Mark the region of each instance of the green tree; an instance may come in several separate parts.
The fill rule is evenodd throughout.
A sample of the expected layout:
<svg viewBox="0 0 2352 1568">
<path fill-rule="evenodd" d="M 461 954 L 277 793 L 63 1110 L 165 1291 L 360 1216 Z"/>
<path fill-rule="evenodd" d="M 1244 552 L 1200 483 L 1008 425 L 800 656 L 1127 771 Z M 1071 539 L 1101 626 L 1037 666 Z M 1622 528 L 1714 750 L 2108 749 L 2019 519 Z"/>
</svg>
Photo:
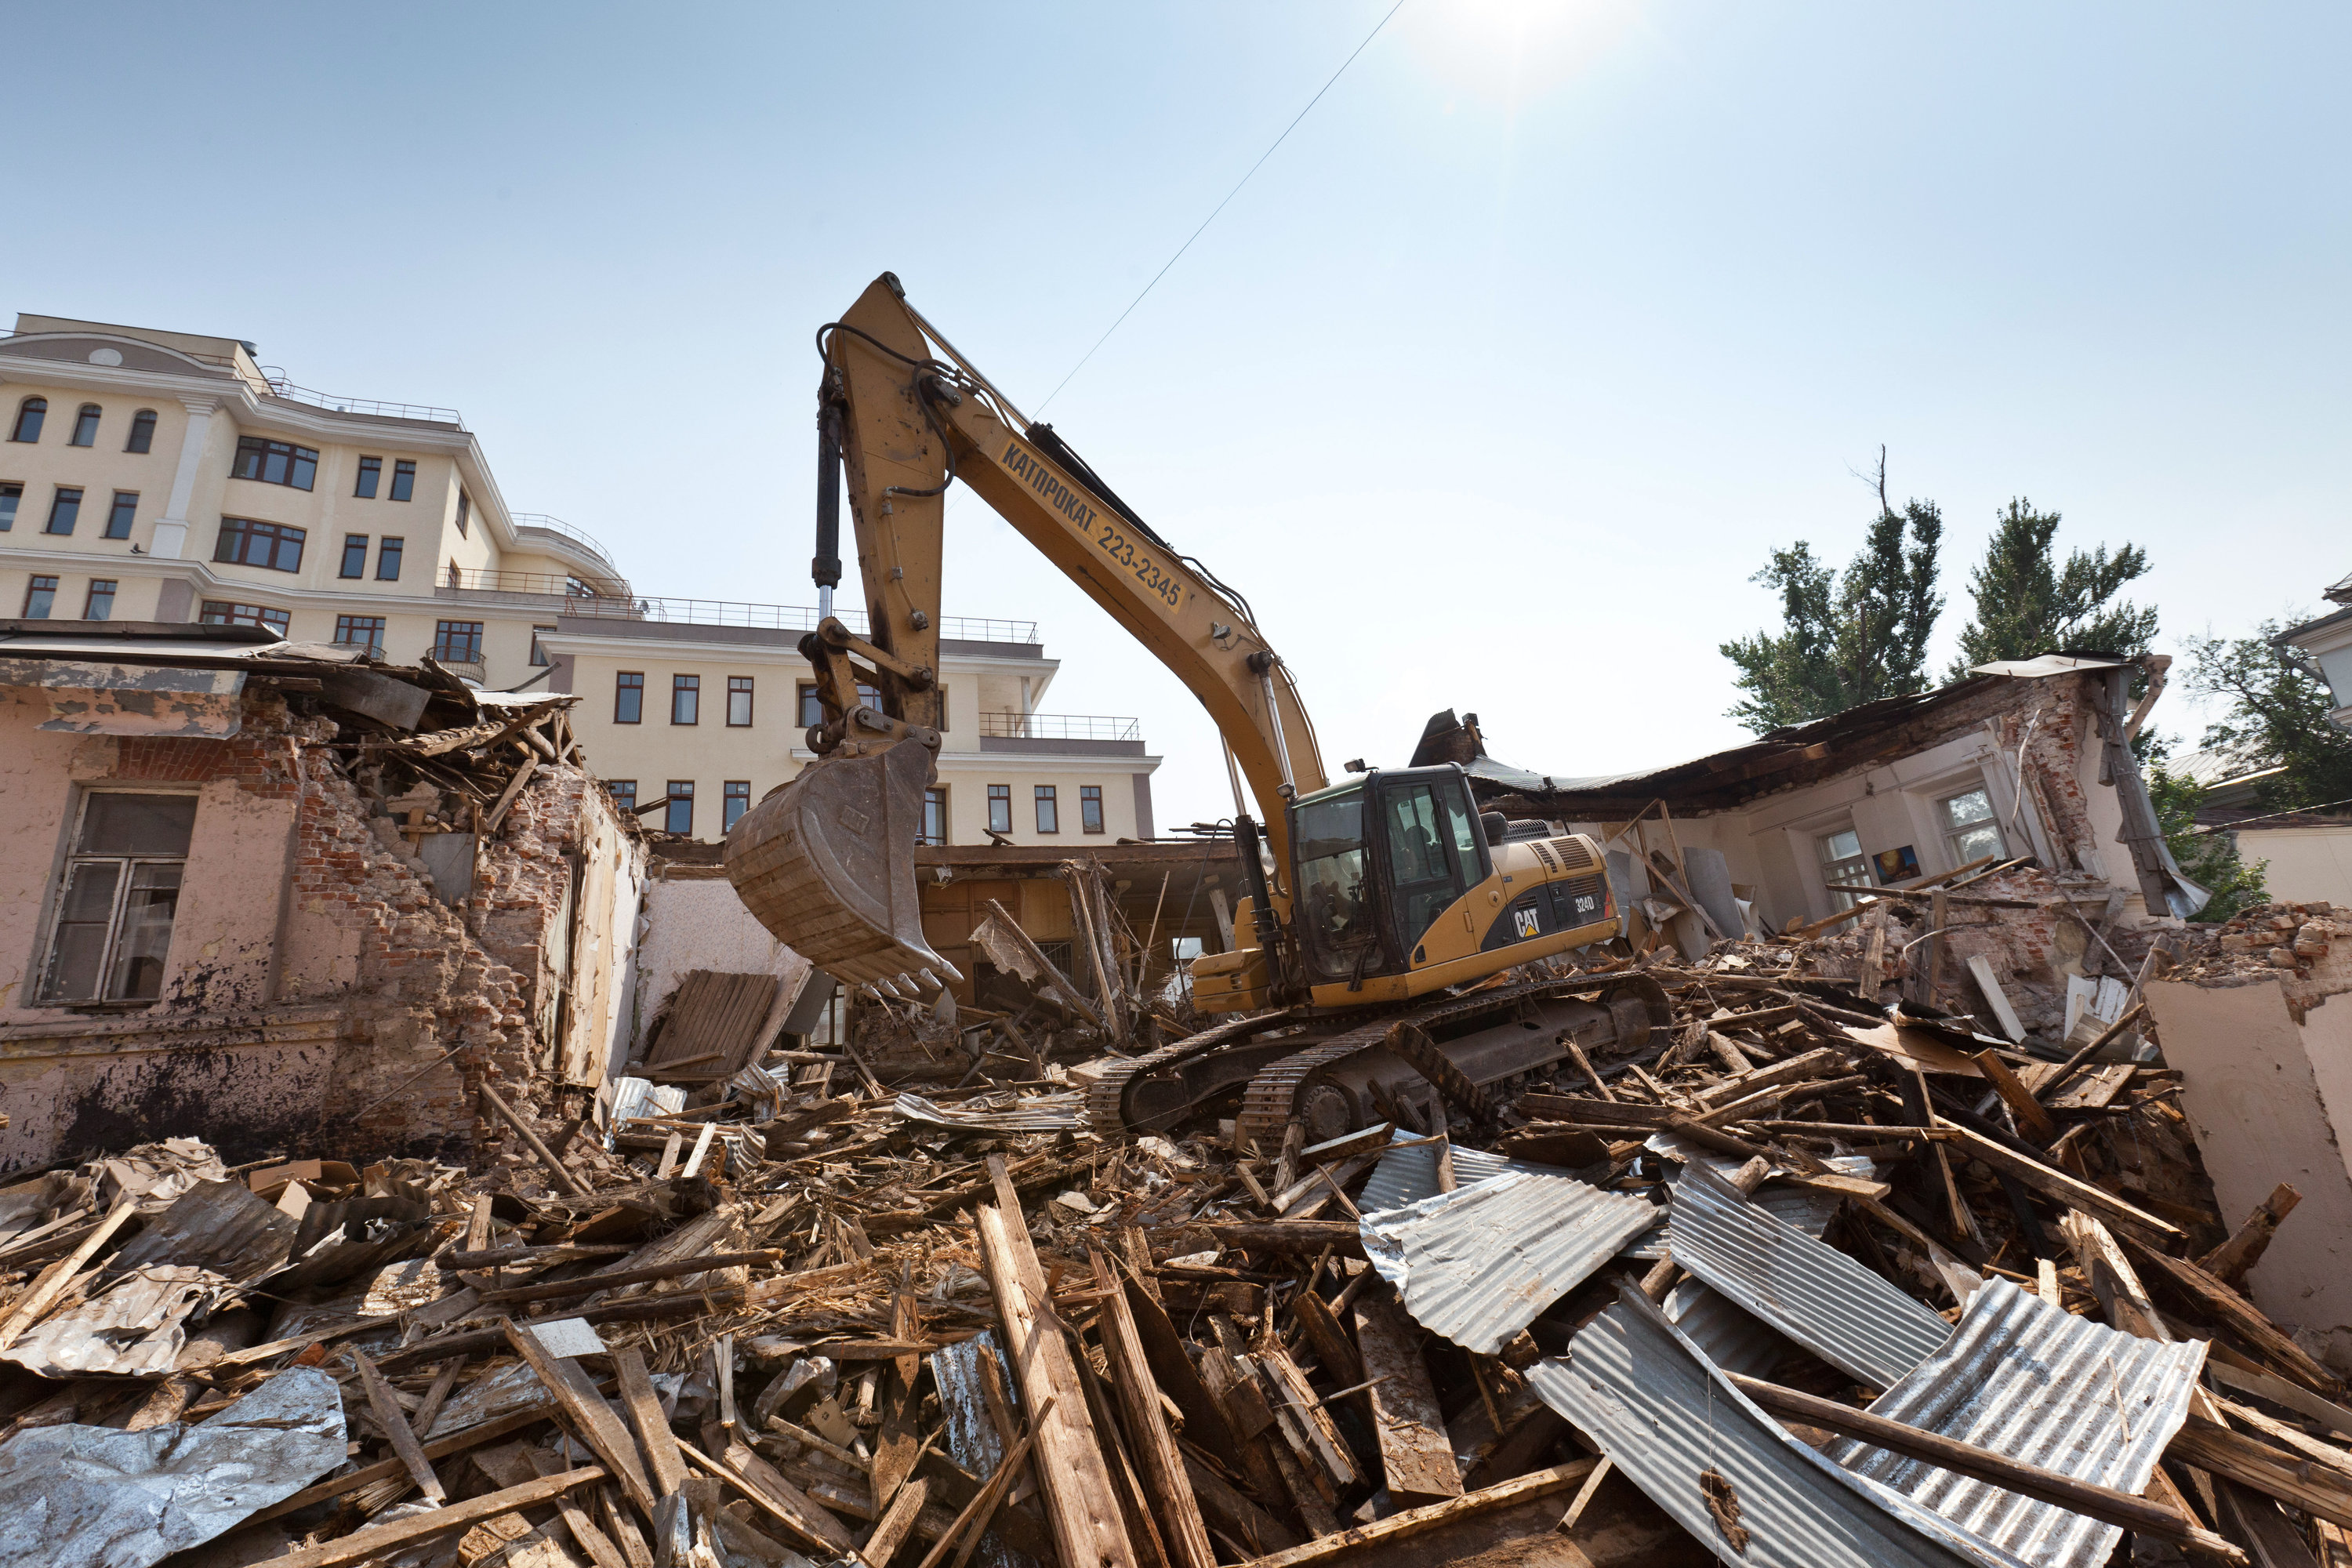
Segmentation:
<svg viewBox="0 0 2352 1568">
<path fill-rule="evenodd" d="M 1884 449 L 1875 480 L 1880 507 L 1863 548 L 1840 575 L 1816 558 L 1805 541 L 1773 552 L 1768 564 L 1751 579 L 1780 593 L 1783 626 L 1779 633 L 1765 630 L 1719 646 L 1741 673 L 1734 683 L 1748 694 L 1727 713 L 1759 734 L 1887 697 L 1914 694 L 1927 688 L 1927 641 L 1945 600 L 1936 593 L 1942 521 L 1936 503 L 1911 499 L 1898 513 L 1886 499 Z"/>
<path fill-rule="evenodd" d="M 1959 635 L 1959 655 L 1947 679 L 1965 679 L 1969 667 L 1994 660 L 2021 658 L 2061 648 L 2143 654 L 2157 629 L 2157 611 L 2114 598 L 2123 586 L 2149 570 L 2145 551 L 2128 543 L 2111 555 L 2103 544 L 2090 553 L 2073 550 L 2061 568 L 2054 559 L 2053 542 L 2062 514 L 2038 512 L 2027 498 L 2014 498 L 1998 517 L 1996 530 L 1969 580 L 1976 615 Z"/>
<path fill-rule="evenodd" d="M 2189 778 L 2169 771 L 2169 745 L 2147 728 L 2135 740 L 2135 751 L 2140 751 L 2148 793 L 2158 824 L 2174 859 L 2189 878 L 2211 894 L 2210 900 L 2192 919 L 2200 922 L 2221 922 L 2242 910 L 2269 901 L 2265 880 L 2267 861 L 2246 866 L 2232 837 L 2225 832 L 2200 833 L 2195 817 L 2208 793 Z"/>
<path fill-rule="evenodd" d="M 2271 810 L 2327 805 L 2352 798 L 2352 734 L 2334 727 L 2328 717 L 2335 705 L 2328 686 L 2305 665 L 2298 651 L 2276 644 L 2283 622 L 2263 622 L 2254 637 L 2236 639 L 2187 637 L 2183 643 L 2191 665 L 2187 680 L 2191 689 L 2226 703 L 2222 719 L 2208 726 L 2204 745 L 2241 747 L 2285 770 L 2256 785 L 2257 798 Z"/>
</svg>

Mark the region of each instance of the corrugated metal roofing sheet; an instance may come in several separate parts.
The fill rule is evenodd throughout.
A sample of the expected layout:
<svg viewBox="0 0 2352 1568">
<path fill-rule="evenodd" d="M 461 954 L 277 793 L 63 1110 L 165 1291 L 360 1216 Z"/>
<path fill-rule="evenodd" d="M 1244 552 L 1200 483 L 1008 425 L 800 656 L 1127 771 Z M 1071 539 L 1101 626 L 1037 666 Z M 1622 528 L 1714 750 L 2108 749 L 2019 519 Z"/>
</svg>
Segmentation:
<svg viewBox="0 0 2352 1568">
<path fill-rule="evenodd" d="M 1870 1405 L 1871 1412 L 2088 1482 L 2136 1494 L 2147 1486 L 2161 1453 L 2186 1420 L 2189 1393 L 2204 1363 L 2206 1342 L 2158 1343 L 2078 1318 L 2000 1278 L 1978 1289 L 1950 1338 Z M 2089 1568 L 2106 1562 L 2121 1531 L 2116 1527 L 1884 1450 L 1840 1440 L 1828 1452 L 1845 1468 L 1892 1488 L 2039 1568 Z"/>
<path fill-rule="evenodd" d="M 1847 1256 L 1780 1221 L 1703 1166 L 1693 1166 L 1675 1188 L 1669 1233 L 1674 1258 L 1688 1271 L 1814 1353 L 1875 1388 L 1887 1389 L 1943 1344 L 1952 1331 L 1944 1320 Z"/>
<path fill-rule="evenodd" d="M 1412 1147 L 1387 1149 L 1357 1199 L 1360 1211 L 1366 1215 L 1395 1208 L 1439 1194 L 1436 1178 L 1438 1147 L 1433 1143 L 1416 1143 Z M 1457 1188 L 1466 1187 L 1508 1172 L 1572 1178 L 1575 1173 L 1567 1169 L 1509 1160 L 1491 1152 L 1455 1147 L 1451 1152 Z M 1416 1139 L 1420 1135 L 1400 1129 L 1391 1134 L 1392 1142 Z"/>
<path fill-rule="evenodd" d="M 1767 1185 L 1752 1200 L 1781 1221 L 1812 1237 L 1822 1237 L 1843 1199 L 1838 1194 L 1798 1186 Z M 1651 1136 L 1644 1147 L 1679 1163 L 1668 1169 L 1665 1179 L 1670 1186 L 1679 1183 L 1684 1170 L 1696 1163 L 1728 1177 L 1744 1163 L 1666 1132 Z M 1667 1255 L 1666 1227 L 1664 1224 L 1639 1238 L 1626 1253 L 1627 1258 L 1652 1262 Z M 1875 1164 L 1864 1156 L 1835 1156 L 1822 1162 L 1832 1171 L 1869 1178 L 1875 1173 Z"/>
<path fill-rule="evenodd" d="M 1722 1562 L 1741 1568 L 2023 1568 L 2019 1560 L 1901 1496 L 1849 1474 L 1798 1441 L 1715 1372 L 1689 1340 L 1666 1321 L 1655 1306 L 1632 1290 L 1576 1336 L 1567 1358 L 1540 1363 L 1529 1372 L 1530 1384 L 1551 1408 L 1586 1433 L 1629 1479 Z M 1735 1550 L 1718 1531 L 1701 1490 L 1700 1475 L 1711 1468 L 1728 1479 L 1739 1503 L 1739 1525 L 1750 1533 L 1744 1552 Z"/>
<path fill-rule="evenodd" d="M 1727 1298 L 1692 1278 L 1680 1280 L 1664 1303 L 1666 1317 L 1719 1369 L 1763 1378 L 1775 1368 L 1788 1344 L 1779 1332 Z"/>
<path fill-rule="evenodd" d="M 1423 1325 L 1476 1352 L 1491 1354 L 1619 1251 L 1626 1240 L 1651 1226 L 1657 1209 L 1640 1198 L 1612 1193 L 1573 1178 L 1508 1172 L 1397 1209 L 1369 1214 L 1360 1224 L 1368 1254 L 1381 1272 L 1398 1286 L 1408 1313 Z"/>
</svg>

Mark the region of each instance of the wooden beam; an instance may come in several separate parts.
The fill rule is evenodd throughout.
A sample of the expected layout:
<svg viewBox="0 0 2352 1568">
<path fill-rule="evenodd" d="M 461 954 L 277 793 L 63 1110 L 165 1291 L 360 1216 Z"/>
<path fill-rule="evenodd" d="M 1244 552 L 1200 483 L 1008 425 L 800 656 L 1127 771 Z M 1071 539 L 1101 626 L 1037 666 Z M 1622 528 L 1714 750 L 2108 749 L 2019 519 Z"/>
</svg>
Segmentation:
<svg viewBox="0 0 2352 1568">
<path fill-rule="evenodd" d="M 2194 1263 L 2168 1257 L 2128 1235 L 2119 1238 L 2137 1258 L 2163 1276 L 2179 1292 L 2200 1304 L 2210 1320 L 2241 1336 L 2280 1371 L 2324 1398 L 2341 1397 L 2344 1385 L 2284 1334 L 2251 1301 Z"/>
<path fill-rule="evenodd" d="M 2192 1414 L 2165 1451 L 2167 1458 L 2228 1479 L 2339 1526 L 2352 1527 L 2352 1486 L 2325 1467 Z"/>
<path fill-rule="evenodd" d="M 2226 1241 L 2198 1261 L 2200 1267 L 2221 1282 L 2234 1288 L 2240 1285 L 2245 1273 L 2261 1258 L 2284 1219 L 2300 1203 L 2302 1194 L 2290 1184 L 2281 1183 Z"/>
<path fill-rule="evenodd" d="M 676 1437 L 662 1413 L 658 1394 L 652 1385 L 641 1349 L 633 1345 L 613 1352 L 618 1389 L 639 1443 L 655 1491 L 665 1497 L 677 1491 L 688 1479 L 686 1466 Z"/>
<path fill-rule="evenodd" d="M 1352 1221 L 1274 1220 L 1212 1224 L 1208 1228 L 1223 1247 L 1244 1251 L 1259 1251 L 1302 1255 L 1312 1258 L 1328 1247 L 1336 1254 L 1360 1258 L 1364 1257 L 1360 1226 Z"/>
<path fill-rule="evenodd" d="M 573 1359 L 552 1356 L 536 1339 L 528 1327 L 509 1321 L 501 1326 L 506 1340 L 551 1394 L 578 1434 L 598 1456 L 635 1506 L 650 1521 L 656 1500 L 629 1432 Z"/>
<path fill-rule="evenodd" d="M 1058 1556 L 1068 1568 L 1140 1568 L 1134 1547 L 1128 1537 L 1104 1454 L 1087 1411 L 1085 1394 L 1064 1327 L 1052 1313 L 1046 1286 L 1017 1202 L 978 1206 L 977 1227 L 982 1260 L 995 1299 L 1014 1375 L 1026 1408 L 1038 1413 L 1035 1468 Z M 987 1166 L 1002 1197 L 1013 1185 L 1003 1155 L 990 1155 Z"/>
<path fill-rule="evenodd" d="M 2182 1542 L 2196 1542 L 2206 1554 L 2242 1563 L 2248 1560 L 2233 1547 L 2172 1510 L 2126 1492 L 2083 1481 L 1921 1428 L 1860 1411 L 1836 1402 L 1737 1373 L 1725 1373 L 1730 1382 L 1767 1412 L 1840 1435 L 2135 1531 Z"/>
<path fill-rule="evenodd" d="M 2057 1138 L 2059 1128 L 2044 1108 L 1996 1050 L 1989 1048 L 1975 1054 L 1973 1059 L 1987 1079 L 2017 1116 L 2019 1130 L 2027 1136 L 2045 1144 Z"/>
<path fill-rule="evenodd" d="M 1421 1535 L 1463 1520 L 1506 1510 L 1569 1489 L 1581 1480 L 1598 1463 L 1590 1458 L 1540 1470 L 1444 1501 L 1402 1512 L 1365 1526 L 1346 1529 L 1296 1548 L 1255 1558 L 1245 1568 L 1299 1568 L 1326 1562 L 1360 1548 L 1381 1546 Z"/>
<path fill-rule="evenodd" d="M 2015 1152 L 1969 1129 L 1945 1123 L 1937 1129 L 1937 1137 L 1953 1144 L 1963 1154 L 1978 1158 L 2061 1203 L 2111 1222 L 2136 1227 L 2168 1240 L 2179 1240 L 2183 1235 L 2179 1228 L 2087 1182 Z"/>
<path fill-rule="evenodd" d="M 241 1521 L 247 1524 L 261 1522 L 398 1476 L 406 1468 L 403 1460 L 395 1456 L 346 1474 L 330 1478 L 294 1494 Z M 547 1420 L 552 1413 L 551 1405 L 537 1404 L 422 1445 L 423 1452 L 428 1459 L 440 1459 L 519 1432 Z"/>
<path fill-rule="evenodd" d="M 1121 1283 L 1108 1258 L 1097 1249 L 1090 1257 L 1097 1282 L 1105 1294 L 1097 1327 L 1138 1468 L 1173 1568 L 1217 1568 L 1216 1557 L 1174 1435 L 1171 1431 L 1139 1332 Z"/>
<path fill-rule="evenodd" d="M 270 1568 L 335 1568 L 381 1555 L 409 1542 L 460 1530 L 500 1515 L 543 1504 L 576 1488 L 605 1478 L 605 1469 L 592 1466 L 573 1469 L 383 1524 L 366 1527 L 327 1542 L 268 1559 Z"/>
<path fill-rule="evenodd" d="M 589 1197 L 593 1195 L 592 1189 L 559 1160 L 539 1136 L 503 1100 L 488 1082 L 478 1085 L 478 1094 L 519 1135 L 547 1169 L 551 1176 L 575 1196 Z"/>
<path fill-rule="evenodd" d="M 385 1432 L 394 1452 L 423 1495 L 436 1505 L 446 1502 L 446 1493 L 387 1380 L 356 1344 L 349 1350 L 373 1416 Z"/>
<path fill-rule="evenodd" d="M 1462 1475 L 1446 1432 L 1443 1414 L 1412 1326 L 1390 1293 L 1374 1291 L 1359 1300 L 1354 1310 L 1363 1380 L 1378 1379 L 1367 1392 L 1374 1417 L 1370 1424 L 1378 1441 L 1386 1489 L 1399 1505 L 1409 1508 L 1463 1495 Z"/>
</svg>

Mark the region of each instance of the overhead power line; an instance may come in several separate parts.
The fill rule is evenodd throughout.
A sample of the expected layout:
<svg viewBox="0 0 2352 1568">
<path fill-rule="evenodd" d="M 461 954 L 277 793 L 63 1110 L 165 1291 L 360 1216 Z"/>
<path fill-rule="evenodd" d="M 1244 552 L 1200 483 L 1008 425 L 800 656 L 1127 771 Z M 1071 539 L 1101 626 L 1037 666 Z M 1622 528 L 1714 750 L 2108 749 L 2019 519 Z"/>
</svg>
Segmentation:
<svg viewBox="0 0 2352 1568">
<path fill-rule="evenodd" d="M 1194 230 L 1038 407 L 1039 415 L 1052 402 L 1140 303 L 1319 101 L 1398 12 L 1406 0 L 1397 0 L 1274 142 Z"/>
</svg>

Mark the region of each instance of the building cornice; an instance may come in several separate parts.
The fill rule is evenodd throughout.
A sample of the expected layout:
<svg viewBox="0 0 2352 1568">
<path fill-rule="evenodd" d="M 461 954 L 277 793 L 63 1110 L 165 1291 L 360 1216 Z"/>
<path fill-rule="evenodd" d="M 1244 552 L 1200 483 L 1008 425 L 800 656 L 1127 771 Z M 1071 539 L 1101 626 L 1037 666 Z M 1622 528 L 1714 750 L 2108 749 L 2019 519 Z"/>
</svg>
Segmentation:
<svg viewBox="0 0 2352 1568">
<path fill-rule="evenodd" d="M 324 588 L 298 584 L 285 585 L 257 578 L 225 576 L 211 570 L 214 563 L 202 558 L 161 556 L 156 554 L 25 547 L 0 542 L 0 563 L 36 571 L 82 570 L 120 578 L 134 573 L 186 580 L 206 590 L 228 591 L 290 606 L 333 607 L 343 613 L 413 613 L 453 619 L 489 618 L 479 614 L 489 609 L 518 621 L 529 621 L 537 612 L 527 606 L 494 604 L 457 605 L 430 594 L 396 595 L 350 588 Z"/>
</svg>

